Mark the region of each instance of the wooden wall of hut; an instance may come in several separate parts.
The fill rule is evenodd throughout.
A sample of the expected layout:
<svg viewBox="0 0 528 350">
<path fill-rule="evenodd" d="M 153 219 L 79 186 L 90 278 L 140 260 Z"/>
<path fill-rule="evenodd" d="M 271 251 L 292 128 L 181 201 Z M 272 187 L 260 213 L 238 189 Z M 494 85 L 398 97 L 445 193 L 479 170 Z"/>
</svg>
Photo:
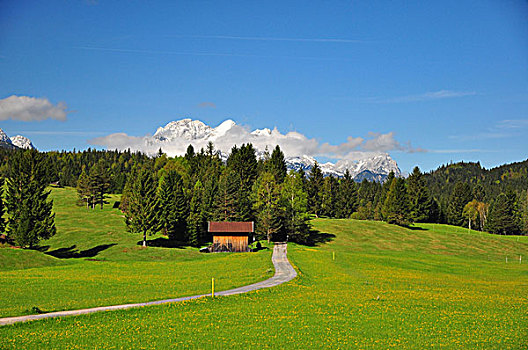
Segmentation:
<svg viewBox="0 0 528 350">
<path fill-rule="evenodd" d="M 248 236 L 213 236 L 213 252 L 245 252 L 249 251 L 248 246 Z"/>
</svg>

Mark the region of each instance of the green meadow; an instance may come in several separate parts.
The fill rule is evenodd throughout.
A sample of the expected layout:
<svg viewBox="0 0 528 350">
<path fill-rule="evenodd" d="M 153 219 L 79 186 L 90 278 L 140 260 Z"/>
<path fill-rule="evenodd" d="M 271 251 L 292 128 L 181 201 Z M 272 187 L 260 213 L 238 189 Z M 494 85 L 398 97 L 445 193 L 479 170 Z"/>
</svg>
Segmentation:
<svg viewBox="0 0 528 350">
<path fill-rule="evenodd" d="M 421 224 L 409 229 L 378 222 L 328 219 L 317 219 L 312 222 L 322 242 L 315 246 L 288 245 L 288 257 L 300 275 L 289 283 L 273 288 L 236 296 L 201 299 L 179 303 L 18 324 L 0 328 L 0 348 L 203 348 L 207 349 L 230 348 L 361 348 L 365 349 L 410 348 L 525 349 L 528 343 L 528 237 L 497 236 L 445 225 Z M 264 279 L 272 275 L 269 250 L 248 254 L 201 254 L 191 248 L 138 247 L 139 236 L 126 233 L 120 212 L 110 206 L 102 211 L 88 211 L 74 205 L 75 193 L 70 189 L 53 189 L 57 218 L 58 236 L 42 243 L 44 252 L 0 248 L 2 298 L 0 309 L 3 316 L 24 314 L 34 306 L 46 311 L 156 299 L 208 292 L 210 277 L 215 277 L 223 289 Z M 67 257 L 57 258 L 47 254 L 63 248 Z"/>
<path fill-rule="evenodd" d="M 40 251 L 0 248 L 0 294 L 8 297 L 0 299 L 0 317 L 15 316 L 34 313 L 35 309 L 47 312 L 163 299 L 208 293 L 211 287 L 211 278 L 215 277 L 217 290 L 224 290 L 265 279 L 272 275 L 271 250 L 264 250 L 251 254 L 202 254 L 195 248 L 173 247 L 167 248 L 170 242 L 160 235 L 147 237 L 150 242 L 159 246 L 144 248 L 138 244 L 142 238 L 141 234 L 132 234 L 126 231 L 122 214 L 118 209 L 111 209 L 117 197 L 113 196 L 103 210 L 97 209 L 93 210 L 77 205 L 76 192 L 72 189 L 53 189 L 52 195 L 56 217 L 57 234 L 49 240 L 41 242 Z"/>
</svg>

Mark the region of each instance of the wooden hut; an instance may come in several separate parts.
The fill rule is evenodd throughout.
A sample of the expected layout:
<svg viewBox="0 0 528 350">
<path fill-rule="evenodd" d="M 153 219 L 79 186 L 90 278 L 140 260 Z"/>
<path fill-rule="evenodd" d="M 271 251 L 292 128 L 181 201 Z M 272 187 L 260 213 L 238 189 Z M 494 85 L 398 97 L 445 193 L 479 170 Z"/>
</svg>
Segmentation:
<svg viewBox="0 0 528 350">
<path fill-rule="evenodd" d="M 212 221 L 208 223 L 208 232 L 213 235 L 213 241 L 212 252 L 248 252 L 249 237 L 251 236 L 254 231 L 254 222 L 212 222 Z"/>
</svg>

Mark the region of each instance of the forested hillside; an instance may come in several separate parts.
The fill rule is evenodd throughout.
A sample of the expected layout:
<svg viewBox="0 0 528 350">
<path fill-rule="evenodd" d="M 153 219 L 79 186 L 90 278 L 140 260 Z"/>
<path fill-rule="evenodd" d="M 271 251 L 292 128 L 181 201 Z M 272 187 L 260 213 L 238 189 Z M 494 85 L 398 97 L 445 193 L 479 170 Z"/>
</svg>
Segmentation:
<svg viewBox="0 0 528 350">
<path fill-rule="evenodd" d="M 288 239 L 304 243 L 310 243 L 309 216 L 377 220 L 404 226 L 417 222 L 446 223 L 498 234 L 528 234 L 528 161 L 505 165 L 489 170 L 482 168 L 479 163 L 460 163 L 446 165 L 424 175 L 417 166 L 406 180 L 390 173 L 384 183 L 364 181 L 357 184 L 347 171 L 342 178 L 325 176 L 316 162 L 308 175 L 302 170 L 288 172 L 283 153 L 279 147 L 259 158 L 251 143 L 233 147 L 226 161 L 222 161 L 211 142 L 207 148 L 196 152 L 190 145 L 184 157 L 169 158 L 160 151 L 154 158 L 139 153 L 89 150 L 78 152 L 49 152 L 0 150 L 0 180 L 6 180 L 5 205 L 0 205 L 0 213 L 7 211 L 4 219 L 0 219 L 0 231 L 5 230 L 10 238 L 22 246 L 30 246 L 53 234 L 52 212 L 42 212 L 41 208 L 50 206 L 44 188 L 46 184 L 76 187 L 80 205 L 86 206 L 86 211 L 104 207 L 108 193 L 123 193 L 120 208 L 124 213 L 125 221 L 130 232 L 142 234 L 145 242 L 148 234 L 160 232 L 181 243 L 197 246 L 210 241 L 206 228 L 208 221 L 256 221 L 257 239 L 278 240 Z M 37 232 L 32 236 L 28 227 L 36 227 L 45 217 L 51 232 Z M 16 232 L 26 232 L 24 240 L 17 238 Z M 38 188 L 38 194 L 20 189 Z M 19 217 L 27 221 L 19 226 Z"/>
</svg>

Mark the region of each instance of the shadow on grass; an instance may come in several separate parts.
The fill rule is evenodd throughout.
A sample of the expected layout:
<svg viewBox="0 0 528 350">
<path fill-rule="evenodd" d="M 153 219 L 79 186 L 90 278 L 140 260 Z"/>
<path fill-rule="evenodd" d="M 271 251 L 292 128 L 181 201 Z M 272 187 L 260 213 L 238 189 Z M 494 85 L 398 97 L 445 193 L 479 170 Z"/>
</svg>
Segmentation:
<svg viewBox="0 0 528 350">
<path fill-rule="evenodd" d="M 174 248 L 177 248 L 182 249 L 187 245 L 183 243 L 178 241 L 162 237 L 160 237 L 155 239 L 147 240 L 147 246 L 152 247 Z M 142 245 L 143 241 L 142 240 L 137 242 L 137 245 Z"/>
<path fill-rule="evenodd" d="M 69 247 L 60 248 L 52 251 L 46 252 L 46 250 L 50 247 L 48 246 L 39 247 L 38 250 L 43 251 L 48 255 L 58 258 L 62 259 L 81 258 L 92 258 L 96 256 L 101 252 L 117 244 L 113 243 L 111 244 L 107 244 L 99 245 L 89 249 L 80 251 L 76 250 L 76 244 Z"/>
<path fill-rule="evenodd" d="M 327 243 L 333 240 L 336 236 L 333 234 L 321 232 L 312 228 L 309 232 L 305 245 L 310 246 L 316 246 L 322 244 Z"/>
<path fill-rule="evenodd" d="M 426 228 L 415 226 L 402 226 L 404 227 L 414 231 L 428 231 L 428 229 Z"/>
</svg>

